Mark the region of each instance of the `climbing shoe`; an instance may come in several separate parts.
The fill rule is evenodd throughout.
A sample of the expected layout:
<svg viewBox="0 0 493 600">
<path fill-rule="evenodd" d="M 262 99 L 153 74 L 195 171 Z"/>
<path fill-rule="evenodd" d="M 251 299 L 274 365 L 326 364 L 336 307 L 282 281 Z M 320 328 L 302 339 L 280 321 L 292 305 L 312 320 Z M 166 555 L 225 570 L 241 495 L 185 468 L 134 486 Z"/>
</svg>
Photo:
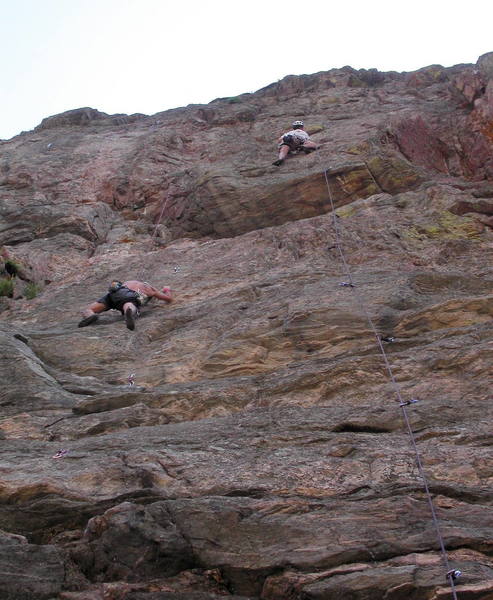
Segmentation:
<svg viewBox="0 0 493 600">
<path fill-rule="evenodd" d="M 125 312 L 125 319 L 126 325 L 128 329 L 133 331 L 135 328 L 135 321 L 134 314 L 131 308 L 127 308 Z"/>
<path fill-rule="evenodd" d="M 98 316 L 97 314 L 93 314 L 89 316 L 84 318 L 78 323 L 78 327 L 85 327 L 93 323 L 98 320 Z"/>
<path fill-rule="evenodd" d="M 315 151 L 315 148 L 308 148 L 302 147 L 301 149 L 305 154 L 309 154 L 314 151 Z"/>
<path fill-rule="evenodd" d="M 279 166 L 283 164 L 284 160 L 285 159 L 278 159 L 272 163 L 275 166 Z"/>
</svg>

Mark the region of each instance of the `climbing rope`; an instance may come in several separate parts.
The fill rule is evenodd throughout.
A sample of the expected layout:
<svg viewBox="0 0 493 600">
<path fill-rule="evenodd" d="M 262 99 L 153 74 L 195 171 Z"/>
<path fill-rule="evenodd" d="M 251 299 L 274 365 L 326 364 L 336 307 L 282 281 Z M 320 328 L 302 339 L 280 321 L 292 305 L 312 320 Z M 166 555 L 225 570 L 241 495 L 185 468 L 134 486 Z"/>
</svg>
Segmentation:
<svg viewBox="0 0 493 600">
<path fill-rule="evenodd" d="M 164 196 L 161 205 L 161 210 L 152 235 L 151 238 L 151 246 L 154 242 L 154 240 L 156 236 L 157 231 L 163 217 L 165 209 L 168 203 L 169 197 L 170 196 Z"/>
<path fill-rule="evenodd" d="M 161 202 L 161 206 L 159 216 L 154 227 L 149 243 L 149 251 L 152 250 L 157 234 L 158 228 L 160 225 L 166 208 L 169 200 L 169 196 L 164 196 Z M 143 267 L 140 274 L 138 278 L 140 280 L 142 279 L 145 271 L 145 267 Z"/>
<path fill-rule="evenodd" d="M 328 169 L 324 168 L 321 158 L 317 155 L 320 165 L 323 170 L 331 210 L 335 241 L 339 256 L 343 266 L 344 275 L 347 281 L 341 282 L 341 286 L 350 288 L 359 308 L 366 318 L 370 328 L 374 335 L 381 354 L 391 383 L 397 398 L 416 459 L 419 474 L 422 480 L 431 514 L 432 519 L 446 572 L 446 578 L 451 588 L 453 599 L 457 600 L 455 581 L 461 574 L 460 570 L 451 569 L 433 500 L 416 441 L 411 425 L 407 410 L 408 406 L 416 402 L 415 398 L 405 402 L 402 396 L 400 388 L 393 373 L 387 354 L 381 340 L 393 341 L 393 338 L 382 338 L 379 334 L 355 284 L 342 247 L 342 239 L 334 202 L 327 173 Z M 375 185 L 378 186 L 370 170 L 368 169 Z"/>
<path fill-rule="evenodd" d="M 168 204 L 169 196 L 164 196 L 161 202 L 160 212 L 152 233 L 149 243 L 149 253 L 153 248 L 159 225 L 160 225 L 165 212 L 165 210 Z M 144 356 L 143 348 L 137 348 L 142 345 L 140 343 L 141 340 L 136 332 L 130 332 L 125 348 L 125 352 L 128 352 L 132 345 L 136 351 L 136 356 Z M 136 381 L 137 373 L 130 373 L 125 381 L 129 387 L 136 386 Z M 144 280 L 144 276 L 146 269 L 145 265 L 137 275 L 137 280 L 141 281 Z"/>
</svg>

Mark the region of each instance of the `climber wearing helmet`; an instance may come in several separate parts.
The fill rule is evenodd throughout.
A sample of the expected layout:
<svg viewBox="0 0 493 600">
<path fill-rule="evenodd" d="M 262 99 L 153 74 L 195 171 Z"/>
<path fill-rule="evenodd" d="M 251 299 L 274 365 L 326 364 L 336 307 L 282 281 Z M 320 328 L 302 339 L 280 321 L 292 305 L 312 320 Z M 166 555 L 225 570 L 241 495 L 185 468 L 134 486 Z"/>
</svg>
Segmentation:
<svg viewBox="0 0 493 600">
<path fill-rule="evenodd" d="M 131 330 L 135 329 L 135 319 L 140 313 L 140 307 L 146 304 L 154 297 L 167 302 L 172 302 L 171 291 L 169 287 L 164 287 L 159 291 L 147 282 L 142 282 L 133 280 L 122 282 L 115 280 L 110 283 L 108 291 L 105 295 L 92 304 L 83 311 L 83 319 L 78 323 L 78 327 L 85 327 L 95 322 L 98 318 L 98 313 L 113 309 L 119 310 L 124 316 L 127 328 Z"/>
<path fill-rule="evenodd" d="M 279 155 L 277 160 L 273 162 L 273 165 L 278 166 L 282 165 L 289 152 L 296 152 L 300 150 L 308 154 L 309 153 L 317 149 L 317 145 L 314 142 L 310 141 L 308 133 L 304 129 L 304 125 L 303 121 L 296 121 L 292 123 L 292 129 L 281 136 L 278 141 L 279 146 Z"/>
</svg>

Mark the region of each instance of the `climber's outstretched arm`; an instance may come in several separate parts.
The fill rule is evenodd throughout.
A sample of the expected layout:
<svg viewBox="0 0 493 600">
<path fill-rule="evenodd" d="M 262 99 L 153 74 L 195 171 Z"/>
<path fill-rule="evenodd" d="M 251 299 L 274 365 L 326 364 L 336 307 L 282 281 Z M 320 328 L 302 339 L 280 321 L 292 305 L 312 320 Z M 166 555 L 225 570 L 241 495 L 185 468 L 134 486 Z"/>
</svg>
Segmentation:
<svg viewBox="0 0 493 600">
<path fill-rule="evenodd" d="M 148 286 L 150 287 L 150 293 L 148 294 L 150 297 L 154 297 L 158 299 L 163 300 L 169 303 L 173 302 L 173 300 L 170 287 L 163 287 L 161 291 L 158 290 L 152 286 Z"/>
</svg>

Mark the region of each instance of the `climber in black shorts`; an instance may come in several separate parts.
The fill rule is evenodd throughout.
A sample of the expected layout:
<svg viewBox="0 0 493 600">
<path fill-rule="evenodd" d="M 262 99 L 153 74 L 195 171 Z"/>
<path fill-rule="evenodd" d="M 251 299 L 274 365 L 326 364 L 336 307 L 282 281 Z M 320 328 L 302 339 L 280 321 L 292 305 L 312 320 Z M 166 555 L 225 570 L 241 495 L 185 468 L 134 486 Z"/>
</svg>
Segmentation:
<svg viewBox="0 0 493 600">
<path fill-rule="evenodd" d="M 111 282 L 106 294 L 86 308 L 83 312 L 83 319 L 78 323 L 78 327 L 85 327 L 95 322 L 98 318 L 99 313 L 112 309 L 119 310 L 124 316 L 127 328 L 131 330 L 135 329 L 135 319 L 140 313 L 140 307 L 145 305 L 154 297 L 165 301 L 169 303 L 172 302 L 171 291 L 169 287 L 163 287 L 161 292 L 148 283 L 133 280 L 122 282 L 115 280 Z"/>
</svg>

